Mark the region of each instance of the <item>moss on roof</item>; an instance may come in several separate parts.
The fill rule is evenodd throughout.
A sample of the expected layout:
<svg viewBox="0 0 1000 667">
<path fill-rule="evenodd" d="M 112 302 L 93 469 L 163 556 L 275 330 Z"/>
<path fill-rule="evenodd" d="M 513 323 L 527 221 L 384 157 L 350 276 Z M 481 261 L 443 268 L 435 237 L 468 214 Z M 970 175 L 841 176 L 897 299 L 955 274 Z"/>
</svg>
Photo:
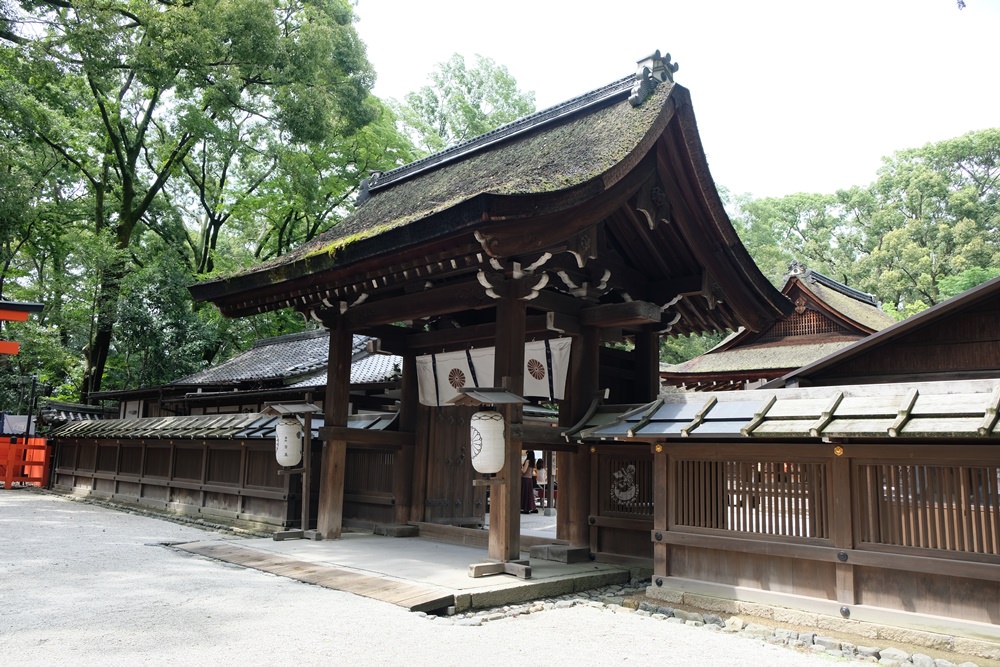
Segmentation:
<svg viewBox="0 0 1000 667">
<path fill-rule="evenodd" d="M 672 92 L 681 88 L 674 84 L 661 84 L 640 107 L 631 106 L 624 95 L 603 106 L 588 108 L 439 166 L 377 191 L 351 215 L 313 241 L 267 264 L 255 267 L 246 273 L 264 270 L 273 272 L 302 258 L 327 254 L 336 260 L 337 253 L 350 245 L 403 227 L 415 226 L 410 238 L 423 239 L 418 223 L 482 195 L 510 196 L 555 193 L 602 179 L 631 155 L 644 151 L 662 128 L 655 127 Z M 290 276 L 275 273 L 276 282 Z M 604 188 L 612 183 L 602 182 Z"/>
<path fill-rule="evenodd" d="M 688 374 L 692 373 L 711 374 L 757 370 L 768 370 L 797 368 L 837 351 L 853 343 L 855 339 L 846 339 L 841 341 L 820 343 L 797 344 L 773 346 L 744 347 L 704 354 L 683 363 L 671 365 L 661 365 L 660 371 L 665 373 Z"/>
<path fill-rule="evenodd" d="M 816 281 L 804 280 L 800 284 L 833 309 L 849 319 L 873 331 L 879 331 L 896 322 L 894 318 L 883 311 L 878 307 L 851 297 Z"/>
</svg>

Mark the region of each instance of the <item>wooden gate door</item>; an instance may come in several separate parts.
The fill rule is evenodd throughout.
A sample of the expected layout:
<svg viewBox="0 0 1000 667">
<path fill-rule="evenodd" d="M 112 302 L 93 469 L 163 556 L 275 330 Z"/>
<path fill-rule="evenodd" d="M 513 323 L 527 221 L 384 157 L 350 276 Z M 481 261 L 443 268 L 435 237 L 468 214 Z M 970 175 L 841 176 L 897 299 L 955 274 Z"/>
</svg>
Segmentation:
<svg viewBox="0 0 1000 667">
<path fill-rule="evenodd" d="M 470 417 L 477 410 L 472 407 L 451 406 L 442 408 L 420 407 L 426 413 L 421 421 L 426 427 L 425 439 L 428 450 L 425 512 L 424 521 L 457 525 L 483 525 L 486 511 L 486 492 L 484 487 L 473 487 L 474 471 L 471 464 L 470 451 Z"/>
</svg>

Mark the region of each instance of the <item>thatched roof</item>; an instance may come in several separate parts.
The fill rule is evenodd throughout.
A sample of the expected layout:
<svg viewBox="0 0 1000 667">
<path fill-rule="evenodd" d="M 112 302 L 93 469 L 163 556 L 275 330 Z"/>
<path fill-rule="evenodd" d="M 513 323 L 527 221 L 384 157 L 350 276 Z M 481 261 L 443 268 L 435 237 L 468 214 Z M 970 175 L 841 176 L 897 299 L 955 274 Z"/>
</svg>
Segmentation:
<svg viewBox="0 0 1000 667">
<path fill-rule="evenodd" d="M 663 308 L 664 328 L 680 333 L 746 326 L 757 331 L 789 307 L 758 271 L 729 222 L 707 169 L 687 91 L 667 77 L 640 103 L 635 101 L 636 76 L 631 76 L 426 159 L 369 179 L 367 197 L 354 213 L 314 241 L 285 256 L 235 276 L 204 282 L 190 288 L 196 299 L 215 302 L 226 315 L 237 316 L 289 307 L 322 319 L 325 313 L 355 315 L 354 329 L 410 319 L 395 306 L 374 314 L 374 303 L 465 281 L 475 288 L 477 273 L 495 271 L 517 274 L 539 260 L 537 271 L 553 278 L 544 290 L 559 297 L 591 299 L 590 304 L 642 300 Z M 472 308 L 474 304 L 444 297 L 436 303 Z"/>
</svg>

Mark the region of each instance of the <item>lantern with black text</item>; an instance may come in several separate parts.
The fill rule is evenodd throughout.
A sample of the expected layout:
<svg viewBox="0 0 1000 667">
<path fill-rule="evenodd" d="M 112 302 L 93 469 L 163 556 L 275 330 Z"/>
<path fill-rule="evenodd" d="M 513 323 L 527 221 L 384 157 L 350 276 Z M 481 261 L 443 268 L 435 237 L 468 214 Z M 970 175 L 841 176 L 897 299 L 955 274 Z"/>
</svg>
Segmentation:
<svg viewBox="0 0 1000 667">
<path fill-rule="evenodd" d="M 476 471 L 485 474 L 495 474 L 503 469 L 505 461 L 504 419 L 501 413 L 492 410 L 478 411 L 472 415 L 470 424 L 471 444 L 471 459 L 473 467 Z"/>
<path fill-rule="evenodd" d="M 287 416 L 280 419 L 275 428 L 275 454 L 278 464 L 284 467 L 291 467 L 299 464 L 302 459 L 302 442 L 303 434 L 302 427 L 297 418 Z"/>
</svg>

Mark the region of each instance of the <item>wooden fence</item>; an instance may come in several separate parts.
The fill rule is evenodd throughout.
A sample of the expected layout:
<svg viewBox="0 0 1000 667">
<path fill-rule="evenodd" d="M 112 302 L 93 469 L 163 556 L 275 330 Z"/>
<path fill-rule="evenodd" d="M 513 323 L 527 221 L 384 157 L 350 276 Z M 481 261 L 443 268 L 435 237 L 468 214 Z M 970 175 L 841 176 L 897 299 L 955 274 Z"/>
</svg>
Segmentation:
<svg viewBox="0 0 1000 667">
<path fill-rule="evenodd" d="M 648 567 L 652 552 L 648 535 L 653 525 L 654 509 L 653 460 L 647 447 L 641 446 L 616 444 L 594 446 L 591 452 L 595 462 L 591 467 L 591 495 L 589 523 L 590 529 L 590 549 L 601 561 L 643 564 Z"/>
<path fill-rule="evenodd" d="M 864 606 L 996 625 L 1000 634 L 1000 449 L 997 445 L 757 444 L 691 444 L 662 443 L 655 445 L 653 463 L 655 482 L 667 501 L 657 505 L 651 537 L 654 547 L 654 578 L 661 586 L 680 585 L 715 591 L 759 591 L 766 596 L 789 596 L 789 601 L 805 597 L 831 603 L 843 614 Z"/>
<path fill-rule="evenodd" d="M 101 441 L 82 438 L 59 440 L 54 471 L 54 489 L 142 505 L 161 510 L 234 522 L 285 528 L 301 522 L 300 477 L 279 474 L 272 439 L 244 440 L 171 441 L 162 439 Z"/>
<path fill-rule="evenodd" d="M 5 436 L 0 442 L 0 479 L 3 483 L 3 488 L 10 489 L 15 484 L 27 484 L 46 488 L 49 484 L 51 449 L 45 438 L 14 436 Z"/>
</svg>

